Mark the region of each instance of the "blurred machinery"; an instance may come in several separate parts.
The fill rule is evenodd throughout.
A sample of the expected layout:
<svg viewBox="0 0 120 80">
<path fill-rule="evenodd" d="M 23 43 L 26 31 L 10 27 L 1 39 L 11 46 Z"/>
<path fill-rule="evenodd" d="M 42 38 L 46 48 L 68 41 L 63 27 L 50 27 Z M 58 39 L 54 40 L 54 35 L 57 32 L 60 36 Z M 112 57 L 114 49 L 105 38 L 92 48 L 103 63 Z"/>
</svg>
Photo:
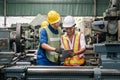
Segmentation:
<svg viewBox="0 0 120 80">
<path fill-rule="evenodd" d="M 94 50 L 95 52 L 100 54 L 101 56 L 101 64 L 103 67 L 108 69 L 109 68 L 116 68 L 114 69 L 118 68 L 119 70 L 120 62 L 120 50 L 119 52 L 120 47 L 119 36 L 120 36 L 119 32 L 120 32 L 119 30 L 120 26 L 120 1 L 118 0 L 110 0 L 110 5 L 108 9 L 103 13 L 103 20 L 97 20 L 93 22 L 92 30 L 93 30 L 96 37 L 94 38 L 96 38 L 95 41 L 96 44 L 92 45 L 94 46 Z"/>
<path fill-rule="evenodd" d="M 33 58 L 35 53 L 37 52 L 38 44 L 34 44 L 34 42 L 36 43 L 38 41 L 39 37 L 37 31 L 39 26 L 34 27 L 34 28 L 29 25 L 17 24 L 16 31 L 6 30 L 0 30 L 0 76 L 1 74 L 0 79 L 7 80 L 120 80 L 120 50 L 119 52 L 120 47 L 119 38 L 120 40 L 119 25 L 120 27 L 119 21 L 120 17 L 119 13 L 120 9 L 120 1 L 118 0 L 110 0 L 110 6 L 106 11 L 104 14 L 104 19 L 98 20 L 93 21 L 91 29 L 91 32 L 90 37 L 93 38 L 92 45 L 88 45 L 86 46 L 87 50 L 86 49 L 85 54 L 86 64 L 83 66 L 62 66 L 64 65 L 56 66 L 36 66 Z M 13 46 L 15 47 L 10 47 L 11 44 L 15 45 Z"/>
<path fill-rule="evenodd" d="M 119 40 L 119 35 L 120 37 L 119 30 L 120 26 L 119 28 L 120 24 L 120 1 L 118 0 L 110 0 L 110 4 L 108 9 L 106 9 L 106 10 L 103 14 L 103 19 L 99 20 L 101 19 L 96 19 L 93 23 L 92 29 L 97 36 L 98 33 L 99 37 L 99 40 L 101 37 L 102 37 L 102 39 L 104 39 L 100 41 L 100 40 L 97 41 L 100 42 L 104 42 L 104 41 L 108 42 L 112 42 L 112 43 L 116 41 L 118 42 Z M 102 36 L 104 36 L 103 38 Z"/>
</svg>

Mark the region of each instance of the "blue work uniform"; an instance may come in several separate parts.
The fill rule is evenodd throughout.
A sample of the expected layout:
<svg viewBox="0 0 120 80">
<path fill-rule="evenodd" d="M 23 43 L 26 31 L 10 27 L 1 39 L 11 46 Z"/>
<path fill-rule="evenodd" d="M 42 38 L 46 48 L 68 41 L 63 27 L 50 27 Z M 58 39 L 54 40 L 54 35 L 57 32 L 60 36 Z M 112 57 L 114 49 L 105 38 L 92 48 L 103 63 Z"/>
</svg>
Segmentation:
<svg viewBox="0 0 120 80">
<path fill-rule="evenodd" d="M 48 59 L 46 55 L 46 50 L 42 49 L 41 45 L 44 43 L 48 44 L 48 38 L 47 33 L 45 29 L 44 27 L 40 32 L 39 40 L 40 38 L 39 43 L 40 41 L 40 46 L 37 53 L 37 65 L 50 66 L 57 66 L 58 64 L 59 63 L 52 62 L 49 60 Z M 48 26 L 49 30 L 54 34 L 59 34 L 59 31 L 54 29 L 49 25 Z"/>
</svg>

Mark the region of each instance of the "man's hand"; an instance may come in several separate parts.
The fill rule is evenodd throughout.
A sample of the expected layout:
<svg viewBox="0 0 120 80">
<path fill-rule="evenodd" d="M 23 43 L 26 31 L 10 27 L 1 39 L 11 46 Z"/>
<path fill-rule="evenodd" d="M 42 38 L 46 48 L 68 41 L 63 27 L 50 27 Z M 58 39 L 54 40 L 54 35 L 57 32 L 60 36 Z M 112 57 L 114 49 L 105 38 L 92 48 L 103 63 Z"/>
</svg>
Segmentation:
<svg viewBox="0 0 120 80">
<path fill-rule="evenodd" d="M 71 52 L 67 53 L 71 55 L 71 56 L 75 56 L 76 54 L 73 52 Z"/>
<path fill-rule="evenodd" d="M 61 52 L 65 49 L 61 48 L 57 49 L 56 47 L 55 52 L 61 54 L 63 53 Z"/>
</svg>

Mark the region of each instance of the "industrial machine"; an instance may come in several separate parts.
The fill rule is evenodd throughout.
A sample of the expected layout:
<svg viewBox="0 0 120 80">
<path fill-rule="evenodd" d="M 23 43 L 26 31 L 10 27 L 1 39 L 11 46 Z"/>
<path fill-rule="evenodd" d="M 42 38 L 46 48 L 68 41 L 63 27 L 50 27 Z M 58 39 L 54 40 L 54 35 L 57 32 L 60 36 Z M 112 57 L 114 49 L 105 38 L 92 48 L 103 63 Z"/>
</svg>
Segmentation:
<svg viewBox="0 0 120 80">
<path fill-rule="evenodd" d="M 94 46 L 94 50 L 95 52 L 100 54 L 101 56 L 101 66 L 104 68 L 110 69 L 108 68 L 120 69 L 119 67 L 120 65 L 120 50 L 119 52 L 120 46 L 119 38 L 120 34 L 119 35 L 120 30 L 119 32 L 120 26 L 120 1 L 118 0 L 110 0 L 110 5 L 108 9 L 103 13 L 103 20 L 95 21 L 93 23 L 93 29 L 95 33 L 96 34 L 97 34 L 96 40 L 96 44 L 92 45 Z"/>
<path fill-rule="evenodd" d="M 14 49 L 10 49 L 11 38 L 10 37 L 11 31 L 7 30 L 0 30 L 0 77 L 1 80 L 120 80 L 120 50 L 119 52 L 120 46 L 119 40 L 120 36 L 119 32 L 120 24 L 120 12 L 120 1 L 118 0 L 110 0 L 110 6 L 103 15 L 103 19 L 99 21 L 99 20 L 93 22 L 92 27 L 92 34 L 95 39 L 95 42 L 94 40 L 93 45 L 90 45 L 86 46 L 87 50 L 85 52 L 85 56 L 86 62 L 84 66 L 62 66 L 64 65 L 56 66 L 39 66 L 34 63 L 34 55 L 37 51 L 36 47 L 38 45 L 34 44 L 36 46 L 34 47 L 32 48 L 27 45 L 27 48 L 26 45 L 28 42 L 32 42 L 37 41 L 38 37 L 39 36 L 29 37 L 32 35 L 26 35 L 33 32 L 37 32 L 34 29 L 27 26 L 26 28 L 21 25 L 22 24 L 17 24 L 16 30 L 15 33 L 16 33 L 14 39 L 12 36 L 12 44 L 13 42 L 15 47 L 16 46 Z M 34 28 L 37 29 L 37 28 L 38 27 Z M 13 34 L 14 36 L 14 31 Z M 4 37 L 3 35 L 4 33 Z"/>
</svg>

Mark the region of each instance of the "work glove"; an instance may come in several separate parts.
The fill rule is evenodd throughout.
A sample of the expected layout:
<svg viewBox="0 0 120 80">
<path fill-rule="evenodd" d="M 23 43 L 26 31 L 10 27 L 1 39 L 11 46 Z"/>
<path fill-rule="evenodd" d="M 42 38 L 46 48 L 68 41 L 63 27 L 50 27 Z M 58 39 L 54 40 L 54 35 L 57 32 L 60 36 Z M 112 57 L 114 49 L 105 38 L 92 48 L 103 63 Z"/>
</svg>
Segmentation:
<svg viewBox="0 0 120 80">
<path fill-rule="evenodd" d="M 76 53 L 72 52 L 67 53 L 72 57 L 73 56 L 75 56 L 75 54 Z"/>
<path fill-rule="evenodd" d="M 62 51 L 65 49 L 61 48 L 56 48 L 55 51 L 57 53 L 62 54 Z"/>
</svg>

